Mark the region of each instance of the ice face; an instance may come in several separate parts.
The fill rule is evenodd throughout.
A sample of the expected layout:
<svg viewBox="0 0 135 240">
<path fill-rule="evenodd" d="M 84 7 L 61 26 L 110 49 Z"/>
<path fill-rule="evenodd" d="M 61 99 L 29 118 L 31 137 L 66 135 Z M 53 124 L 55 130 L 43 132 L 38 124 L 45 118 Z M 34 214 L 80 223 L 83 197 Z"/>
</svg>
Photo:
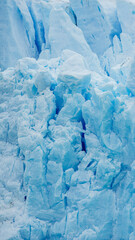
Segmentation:
<svg viewBox="0 0 135 240">
<path fill-rule="evenodd" d="M 87 42 L 90 46 L 93 51 L 99 56 L 103 54 L 104 52 L 111 44 L 109 37 L 110 31 L 111 33 L 111 28 L 104 12 L 101 5 L 100 4 L 97 0 L 82 0 L 84 1 L 78 0 L 70 0 L 72 9 L 73 9 L 77 19 L 77 26 L 83 31 L 85 38 Z"/>
<path fill-rule="evenodd" d="M 73 24 L 70 18 L 66 12 L 61 8 L 62 9 L 52 9 L 52 10 L 50 14 L 50 20 L 49 39 L 51 51 L 51 57 L 57 57 L 61 54 L 62 50 L 67 49 L 74 51 L 80 54 L 85 57 L 88 63 L 91 70 L 97 71 L 101 71 L 100 69 L 100 65 L 99 61 L 97 57 L 91 50 L 89 46 L 86 41 L 82 32 L 78 27 Z"/>
<path fill-rule="evenodd" d="M 0 6 L 0 43 L 1 41 L 0 48 L 0 68 L 5 69 L 5 68 L 14 66 L 17 60 L 20 58 L 29 56 L 34 57 L 38 57 L 38 52 L 35 43 L 35 34 L 33 26 L 33 22 L 25 1 L 5 0 L 7 1 L 1 1 Z M 6 53 L 8 52 L 9 54 Z"/>
<path fill-rule="evenodd" d="M 73 1 L 69 2 L 61 1 L 42 1 L 38 0 L 26 1 L 13 1 L 0 2 L 2 12 L 1 30 L 6 26 L 0 37 L 2 53 L 0 57 L 1 67 L 6 69 L 0 72 L 0 190 L 0 203 L 1 207 L 0 214 L 2 240 L 24 239 L 35 240 L 52 239 L 82 240 L 86 239 L 95 240 L 121 239 L 125 240 L 134 239 L 135 233 L 135 205 L 134 201 L 135 163 L 135 99 L 134 68 L 135 62 L 133 33 L 128 28 L 130 24 L 124 21 L 125 7 L 130 12 L 131 3 L 122 1 L 115 6 L 115 14 L 110 15 L 110 9 L 104 12 L 97 1 Z M 117 29 L 115 36 L 110 35 L 114 25 L 107 21 L 121 24 L 121 32 Z M 89 34 L 94 36 L 95 40 L 89 43 Z M 10 49 L 6 55 L 5 46 Z M 121 8 L 118 4 L 122 4 Z"/>
<path fill-rule="evenodd" d="M 134 34 L 134 30 L 135 14 L 135 2 L 131 0 L 127 1 L 128 0 L 121 0 L 119 1 L 120 0 L 116 1 L 117 5 L 117 10 L 119 19 L 121 24 L 123 34 L 124 33 L 125 33 L 129 34 L 133 41 L 133 42 L 135 41 L 134 38 L 135 38 Z M 127 22 L 124 17 L 124 16 L 126 16 Z"/>
</svg>

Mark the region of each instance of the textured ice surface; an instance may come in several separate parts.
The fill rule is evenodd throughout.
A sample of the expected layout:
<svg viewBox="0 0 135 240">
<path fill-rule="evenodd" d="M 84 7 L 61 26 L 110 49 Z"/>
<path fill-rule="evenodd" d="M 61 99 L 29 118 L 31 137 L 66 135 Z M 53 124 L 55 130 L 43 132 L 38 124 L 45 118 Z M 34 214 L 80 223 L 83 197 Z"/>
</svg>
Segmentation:
<svg viewBox="0 0 135 240">
<path fill-rule="evenodd" d="M 134 31 L 135 23 L 135 1 L 133 0 L 128 0 L 130 1 L 124 0 L 118 0 L 116 1 L 117 5 L 117 10 L 119 19 L 121 24 L 122 30 L 124 33 L 128 33 L 131 37 L 134 43 L 135 41 L 135 35 Z M 127 17 L 124 17 L 125 16 Z"/>
<path fill-rule="evenodd" d="M 77 26 L 82 30 L 87 41 L 93 51 L 99 56 L 103 54 L 103 53 L 111 44 L 109 37 L 110 33 L 111 30 L 108 22 L 101 5 L 100 4 L 97 0 L 93 1 L 94 0 L 70 0 L 71 4 L 71 6 L 73 9 L 77 19 Z"/>
<path fill-rule="evenodd" d="M 11 0 L 5 0 L 0 2 L 0 67 L 3 69 L 7 68 L 5 67 L 10 67 L 15 65 L 17 59 L 28 56 L 35 57 L 39 56 L 38 55 L 37 48 L 35 44 L 35 33 L 30 13 L 27 6 L 25 2 L 25 0 L 21 1 L 21 0 L 17 1 L 15 0 L 9 1 Z"/>
<path fill-rule="evenodd" d="M 110 11 L 110 5 L 105 5 L 105 0 L 101 1 L 57 1 L 29 0 L 22 1 L 9 0 L 0 2 L 0 67 L 5 70 L 0 72 L 0 239 L 5 240 L 55 240 L 59 239 L 76 240 L 135 240 L 135 122 L 135 77 L 134 6 L 133 2 L 126 0 L 118 1 Z M 124 19 L 127 12 L 128 18 Z"/>
</svg>

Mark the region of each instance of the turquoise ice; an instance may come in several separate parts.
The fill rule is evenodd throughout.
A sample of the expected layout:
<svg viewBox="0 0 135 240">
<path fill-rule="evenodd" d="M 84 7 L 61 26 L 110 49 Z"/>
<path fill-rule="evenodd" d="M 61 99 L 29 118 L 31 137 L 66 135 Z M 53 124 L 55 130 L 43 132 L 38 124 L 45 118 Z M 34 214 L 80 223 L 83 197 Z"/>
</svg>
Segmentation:
<svg viewBox="0 0 135 240">
<path fill-rule="evenodd" d="M 121 0 L 116 1 L 112 9 L 106 1 L 84 0 L 57 1 L 33 0 L 8 0 L 0 2 L 0 134 L 0 234 L 3 240 L 87 240 L 135 240 L 135 116 L 135 47 L 134 38 L 135 32 L 134 28 L 135 6 L 134 1 Z M 125 21 L 125 13 L 129 15 Z"/>
</svg>

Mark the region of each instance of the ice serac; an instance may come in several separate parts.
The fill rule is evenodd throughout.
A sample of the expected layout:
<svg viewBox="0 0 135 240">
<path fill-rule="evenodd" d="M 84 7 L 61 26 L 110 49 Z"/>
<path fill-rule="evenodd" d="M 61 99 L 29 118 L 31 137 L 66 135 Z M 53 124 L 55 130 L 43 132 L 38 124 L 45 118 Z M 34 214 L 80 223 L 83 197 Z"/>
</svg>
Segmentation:
<svg viewBox="0 0 135 240">
<path fill-rule="evenodd" d="M 135 2 L 132 0 L 118 0 L 116 1 L 117 5 L 117 9 L 118 17 L 120 21 L 122 29 L 122 32 L 125 33 L 129 34 L 133 42 L 135 42 L 135 30 L 134 32 L 135 26 Z"/>
<path fill-rule="evenodd" d="M 132 95 L 134 96 L 135 95 L 135 91 L 134 70 L 134 57 L 135 59 L 134 53 L 135 45 L 132 41 L 131 37 L 127 34 L 125 33 L 121 33 L 120 36 L 120 40 L 116 35 L 113 39 L 113 47 L 110 47 L 104 54 L 101 58 L 100 61 L 101 65 L 104 69 L 108 76 L 110 76 L 114 79 L 121 84 L 121 87 L 126 84 L 127 89 L 125 90 L 127 91 Z"/>
<path fill-rule="evenodd" d="M 99 56 L 103 54 L 104 52 L 111 44 L 109 36 L 111 32 L 111 28 L 104 12 L 102 7 L 98 1 L 96 0 L 70 0 L 71 6 L 76 16 L 77 21 L 77 25 L 83 32 L 86 40 L 89 45 L 93 51 L 94 52 Z"/>
<path fill-rule="evenodd" d="M 50 22 L 49 35 L 50 51 L 51 57 L 57 57 L 61 54 L 62 50 L 67 49 L 74 51 L 80 54 L 85 57 L 87 62 L 88 62 L 90 69 L 96 71 L 101 71 L 99 61 L 96 55 L 92 51 L 86 41 L 82 32 L 78 27 L 73 24 L 70 18 L 66 12 L 61 8 L 57 8 L 59 9 L 52 9 L 51 13 L 50 14 Z"/>
<path fill-rule="evenodd" d="M 116 1 L 114 0 L 109 1 L 103 0 L 99 0 L 99 1 L 102 6 L 105 13 L 107 19 L 111 26 L 111 30 L 110 39 L 112 44 L 112 40 L 115 35 L 117 35 L 119 38 L 121 31 L 122 33 L 121 24 L 119 20 L 116 6 Z"/>
<path fill-rule="evenodd" d="M 37 57 L 38 56 L 38 52 L 35 43 L 35 33 L 32 20 L 30 15 L 26 4 L 24 0 L 22 1 L 17 1 L 13 0 L 11 1 L 7 0 L 5 1 L 1 1 L 0 4 L 0 43 L 1 41 L 0 48 L 0 66 L 3 70 L 4 69 L 8 67 L 14 66 L 17 60 L 23 57 L 27 57 L 28 56 L 33 57 Z"/>
<path fill-rule="evenodd" d="M 122 32 L 116 27 L 118 34 L 111 35 L 111 47 L 105 39 L 106 34 L 110 39 L 110 32 L 105 24 L 106 20 L 101 20 L 102 25 L 94 20 L 100 20 L 103 13 L 99 11 L 97 1 L 77 1 L 79 9 L 77 13 L 81 20 L 83 15 L 88 17 L 88 13 L 91 8 L 94 23 L 87 24 L 97 28 L 99 33 L 103 30 L 104 36 L 99 34 L 100 41 L 105 40 L 107 50 L 100 56 L 100 62 L 98 57 L 91 49 L 85 38 L 84 33 L 77 25 L 77 14 L 66 1 L 53 1 L 27 0 L 25 1 L 12 1 L 8 2 L 11 11 L 5 17 L 13 16 L 18 10 L 24 20 L 20 20 L 19 16 L 6 28 L 12 28 L 17 34 L 16 42 L 21 49 L 18 29 L 20 28 L 23 34 L 21 41 L 25 38 L 26 30 L 30 40 L 34 44 L 40 54 L 38 59 L 30 57 L 18 59 L 16 65 L 13 57 L 15 66 L 0 72 L 0 194 L 0 232 L 3 240 L 86 240 L 134 240 L 135 236 L 135 130 L 135 56 L 134 52 L 135 46 L 131 34 L 121 28 Z M 5 58 L 17 56 L 12 53 L 8 52 Z M 113 19 L 122 26 L 122 18 Z M 99 50 L 98 46 L 99 40 L 95 40 L 95 46 Z M 7 8 L 7 2 L 0 5 Z M 120 11 L 117 5 L 115 14 Z M 21 27 L 23 22 L 25 28 Z M 12 46 L 8 42 L 8 47 Z"/>
<path fill-rule="evenodd" d="M 63 58 L 64 56 L 64 55 L 69 54 L 69 55 L 68 59 L 66 59 L 61 68 L 61 70 L 58 77 L 58 81 L 59 81 L 67 85 L 71 92 L 80 92 L 83 90 L 87 89 L 90 83 L 91 74 L 89 70 L 89 67 L 84 57 L 81 56 L 81 55 L 69 50 L 64 50 L 63 53 Z"/>
<path fill-rule="evenodd" d="M 48 37 L 49 27 L 49 21 L 48 21 L 51 9 L 52 8 L 51 3 L 47 2 L 49 1 L 33 0 L 29 0 L 31 1 L 27 1 L 27 5 L 33 22 L 33 24 L 35 31 L 35 44 L 37 47 L 39 54 L 44 48 L 48 49 L 49 47 Z"/>
</svg>

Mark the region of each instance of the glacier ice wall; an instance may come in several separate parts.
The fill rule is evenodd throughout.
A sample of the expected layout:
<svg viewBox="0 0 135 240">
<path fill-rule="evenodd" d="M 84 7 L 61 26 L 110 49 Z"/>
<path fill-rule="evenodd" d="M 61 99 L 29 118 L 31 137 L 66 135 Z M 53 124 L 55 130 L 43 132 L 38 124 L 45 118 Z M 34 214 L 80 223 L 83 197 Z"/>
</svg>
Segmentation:
<svg viewBox="0 0 135 240">
<path fill-rule="evenodd" d="M 2 240 L 55 240 L 59 239 L 76 240 L 135 240 L 135 234 L 135 118 L 135 64 L 134 17 L 135 5 L 133 1 L 123 0 L 117 1 L 112 11 L 105 7 L 105 1 L 89 0 L 65 1 L 25 0 L 21 1 L 9 0 L 0 2 L 0 85 L 0 219 L 0 235 Z M 124 19 L 127 12 L 128 18 Z"/>
<path fill-rule="evenodd" d="M 6 0 L 0 2 L 0 42 L 1 40 L 0 49 L 0 68 L 4 69 L 7 67 L 13 67 L 15 64 L 17 59 L 24 57 L 30 56 L 33 57 L 37 57 L 38 55 L 37 48 L 35 44 L 35 35 L 33 26 L 33 22 L 31 18 L 30 13 L 26 4 L 24 0 L 22 1 L 18 0 L 20 1 L 12 0 L 14 1 Z"/>
</svg>

